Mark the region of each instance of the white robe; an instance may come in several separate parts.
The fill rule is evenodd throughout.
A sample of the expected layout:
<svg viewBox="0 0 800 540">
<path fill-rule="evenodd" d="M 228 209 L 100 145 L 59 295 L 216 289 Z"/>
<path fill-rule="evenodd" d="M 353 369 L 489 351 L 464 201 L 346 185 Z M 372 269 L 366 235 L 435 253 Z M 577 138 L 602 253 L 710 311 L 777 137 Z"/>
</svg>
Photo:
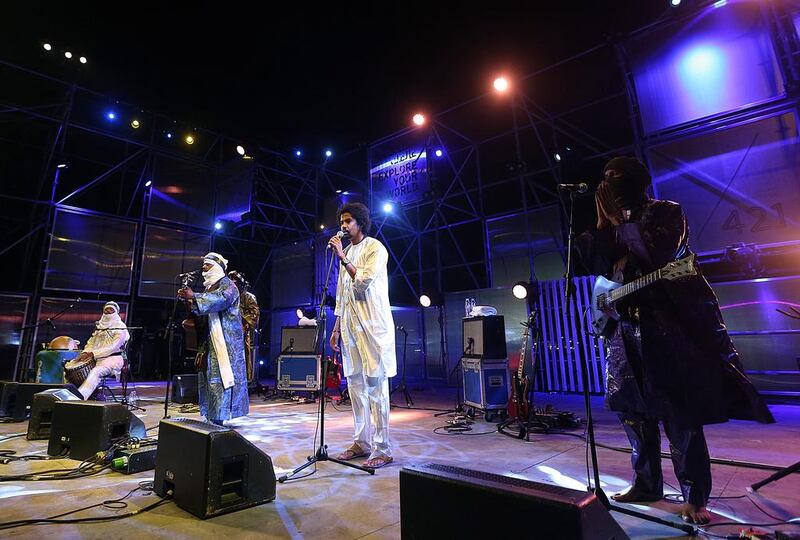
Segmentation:
<svg viewBox="0 0 800 540">
<path fill-rule="evenodd" d="M 366 236 L 360 243 L 348 247 L 347 256 L 356 268 L 356 276 L 352 278 L 344 267 L 340 265 L 336 296 L 335 316 L 340 317 L 340 325 L 344 376 L 349 377 L 363 370 L 367 377 L 392 377 L 396 376 L 395 328 L 388 293 L 388 275 L 387 271 L 388 253 L 380 241 Z M 354 357 L 361 360 L 358 366 L 354 361 Z"/>
</svg>

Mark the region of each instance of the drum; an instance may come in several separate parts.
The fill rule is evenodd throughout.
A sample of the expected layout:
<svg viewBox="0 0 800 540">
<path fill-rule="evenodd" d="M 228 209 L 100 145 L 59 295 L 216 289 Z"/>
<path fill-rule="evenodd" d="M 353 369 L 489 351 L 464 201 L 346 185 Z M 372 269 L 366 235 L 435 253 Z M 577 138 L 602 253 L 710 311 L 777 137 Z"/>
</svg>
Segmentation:
<svg viewBox="0 0 800 540">
<path fill-rule="evenodd" d="M 50 383 L 61 384 L 65 382 L 64 377 L 64 364 L 69 361 L 77 358 L 80 354 L 80 350 L 42 350 L 37 353 L 35 357 L 36 373 L 36 383 Z"/>
<path fill-rule="evenodd" d="M 83 355 L 75 359 L 68 362 L 64 365 L 64 376 L 67 381 L 79 387 L 87 378 L 90 372 L 96 365 L 96 361 L 93 356 Z"/>
<path fill-rule="evenodd" d="M 68 336 L 58 336 L 51 341 L 45 348 L 48 350 L 78 350 L 80 342 L 75 340 Z"/>
</svg>

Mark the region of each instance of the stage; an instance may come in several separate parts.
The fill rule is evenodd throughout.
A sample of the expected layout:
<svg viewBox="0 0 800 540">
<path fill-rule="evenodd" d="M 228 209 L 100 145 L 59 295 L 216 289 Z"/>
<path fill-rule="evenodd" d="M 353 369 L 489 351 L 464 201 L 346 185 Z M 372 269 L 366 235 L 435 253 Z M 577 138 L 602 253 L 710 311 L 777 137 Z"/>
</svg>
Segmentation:
<svg viewBox="0 0 800 540">
<path fill-rule="evenodd" d="M 2 531 L 3 537 L 32 538 L 55 534 L 60 538 L 312 538 L 341 539 L 401 537 L 398 475 L 402 467 L 431 461 L 581 489 L 587 484 L 583 427 L 562 433 L 533 434 L 529 443 L 496 433 L 496 426 L 478 417 L 469 432 L 448 435 L 441 430 L 450 416 L 435 417 L 433 409 L 446 409 L 454 403 L 454 389 L 410 386 L 416 409 L 393 408 L 391 416 L 395 461 L 371 475 L 329 462 L 320 463 L 314 475 L 278 485 L 275 502 L 201 521 L 170 502 L 144 513 L 115 522 L 30 525 Z M 153 470 L 129 476 L 105 471 L 92 477 L 55 481 L 9 481 L 0 483 L 2 522 L 48 517 L 123 496 L 143 481 L 153 480 Z M 757 494 L 747 494 L 745 487 L 770 475 L 773 471 L 713 464 L 714 489 L 709 506 L 715 522 L 727 521 L 767 523 L 776 522 L 763 511 L 783 520 L 800 516 L 800 475 L 794 474 L 763 487 Z M 272 457 L 278 477 L 304 462 L 315 449 L 316 404 L 265 400 L 253 394 L 249 416 L 229 424 Z M 706 428 L 711 457 L 786 466 L 798 461 L 797 442 L 800 438 L 800 407 L 773 404 L 774 426 L 735 421 Z M 610 494 L 626 488 L 630 477 L 629 454 L 600 447 L 598 453 L 603 488 Z M 348 406 L 329 406 L 326 411 L 326 439 L 332 456 L 349 446 L 353 420 Z M 156 427 L 163 414 L 164 382 L 134 384 L 145 412 L 139 413 L 147 428 Z M 46 454 L 47 441 L 28 441 L 23 437 L 3 438 L 26 430 L 28 422 L 0 424 L 0 451 L 14 450 L 18 455 Z M 627 447 L 627 441 L 614 415 L 602 409 L 601 398 L 592 398 L 598 444 Z M 681 538 L 679 531 L 616 513 L 612 514 L 631 538 Z M 67 460 L 21 461 L 0 465 L 0 475 L 9 475 L 77 466 L 78 461 Z M 108 516 L 144 507 L 159 500 L 156 495 L 136 493 L 126 500 L 128 509 L 94 508 L 67 518 Z M 548 404 L 584 416 L 582 396 L 553 394 L 536 396 L 537 406 Z M 635 505 L 640 510 L 674 520 L 677 504 L 664 500 L 648 506 Z M 198 413 L 181 413 L 181 405 L 170 405 L 169 416 L 199 418 Z M 669 459 L 662 460 L 667 483 L 676 484 Z M 463 507 L 463 520 L 474 520 L 481 509 Z M 739 526 L 711 528 L 715 534 L 738 533 Z M 517 519 L 524 525 L 524 516 L 483 516 L 489 520 Z M 395 405 L 403 402 L 401 394 L 393 394 Z M 430 509 L 430 520 L 436 520 L 437 508 Z"/>
</svg>

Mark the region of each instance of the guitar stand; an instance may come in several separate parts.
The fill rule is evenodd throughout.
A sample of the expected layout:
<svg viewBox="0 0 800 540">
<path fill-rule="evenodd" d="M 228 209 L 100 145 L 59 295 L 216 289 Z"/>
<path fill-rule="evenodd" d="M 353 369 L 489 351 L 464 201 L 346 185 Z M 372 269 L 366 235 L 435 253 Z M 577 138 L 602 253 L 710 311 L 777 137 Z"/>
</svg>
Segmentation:
<svg viewBox="0 0 800 540">
<path fill-rule="evenodd" d="M 396 405 L 391 404 L 391 395 L 396 391 L 401 391 L 406 403 L 407 408 L 411 408 L 414 404 L 413 400 L 407 387 L 405 382 L 406 360 L 406 356 L 408 332 L 402 327 L 400 327 L 400 331 L 404 333 L 403 365 L 401 375 L 401 383 L 390 391 L 390 407 L 394 406 Z"/>
</svg>

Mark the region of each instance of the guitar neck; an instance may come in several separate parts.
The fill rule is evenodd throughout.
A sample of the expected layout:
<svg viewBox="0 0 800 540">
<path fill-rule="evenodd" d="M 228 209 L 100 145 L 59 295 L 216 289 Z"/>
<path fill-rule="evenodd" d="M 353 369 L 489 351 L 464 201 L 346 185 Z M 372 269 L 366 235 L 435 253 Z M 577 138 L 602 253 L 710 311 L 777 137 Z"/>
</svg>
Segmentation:
<svg viewBox="0 0 800 540">
<path fill-rule="evenodd" d="M 618 288 L 613 290 L 609 294 L 611 302 L 616 302 L 624 297 L 637 291 L 661 279 L 662 277 L 662 269 L 657 270 L 652 272 Z"/>
</svg>

